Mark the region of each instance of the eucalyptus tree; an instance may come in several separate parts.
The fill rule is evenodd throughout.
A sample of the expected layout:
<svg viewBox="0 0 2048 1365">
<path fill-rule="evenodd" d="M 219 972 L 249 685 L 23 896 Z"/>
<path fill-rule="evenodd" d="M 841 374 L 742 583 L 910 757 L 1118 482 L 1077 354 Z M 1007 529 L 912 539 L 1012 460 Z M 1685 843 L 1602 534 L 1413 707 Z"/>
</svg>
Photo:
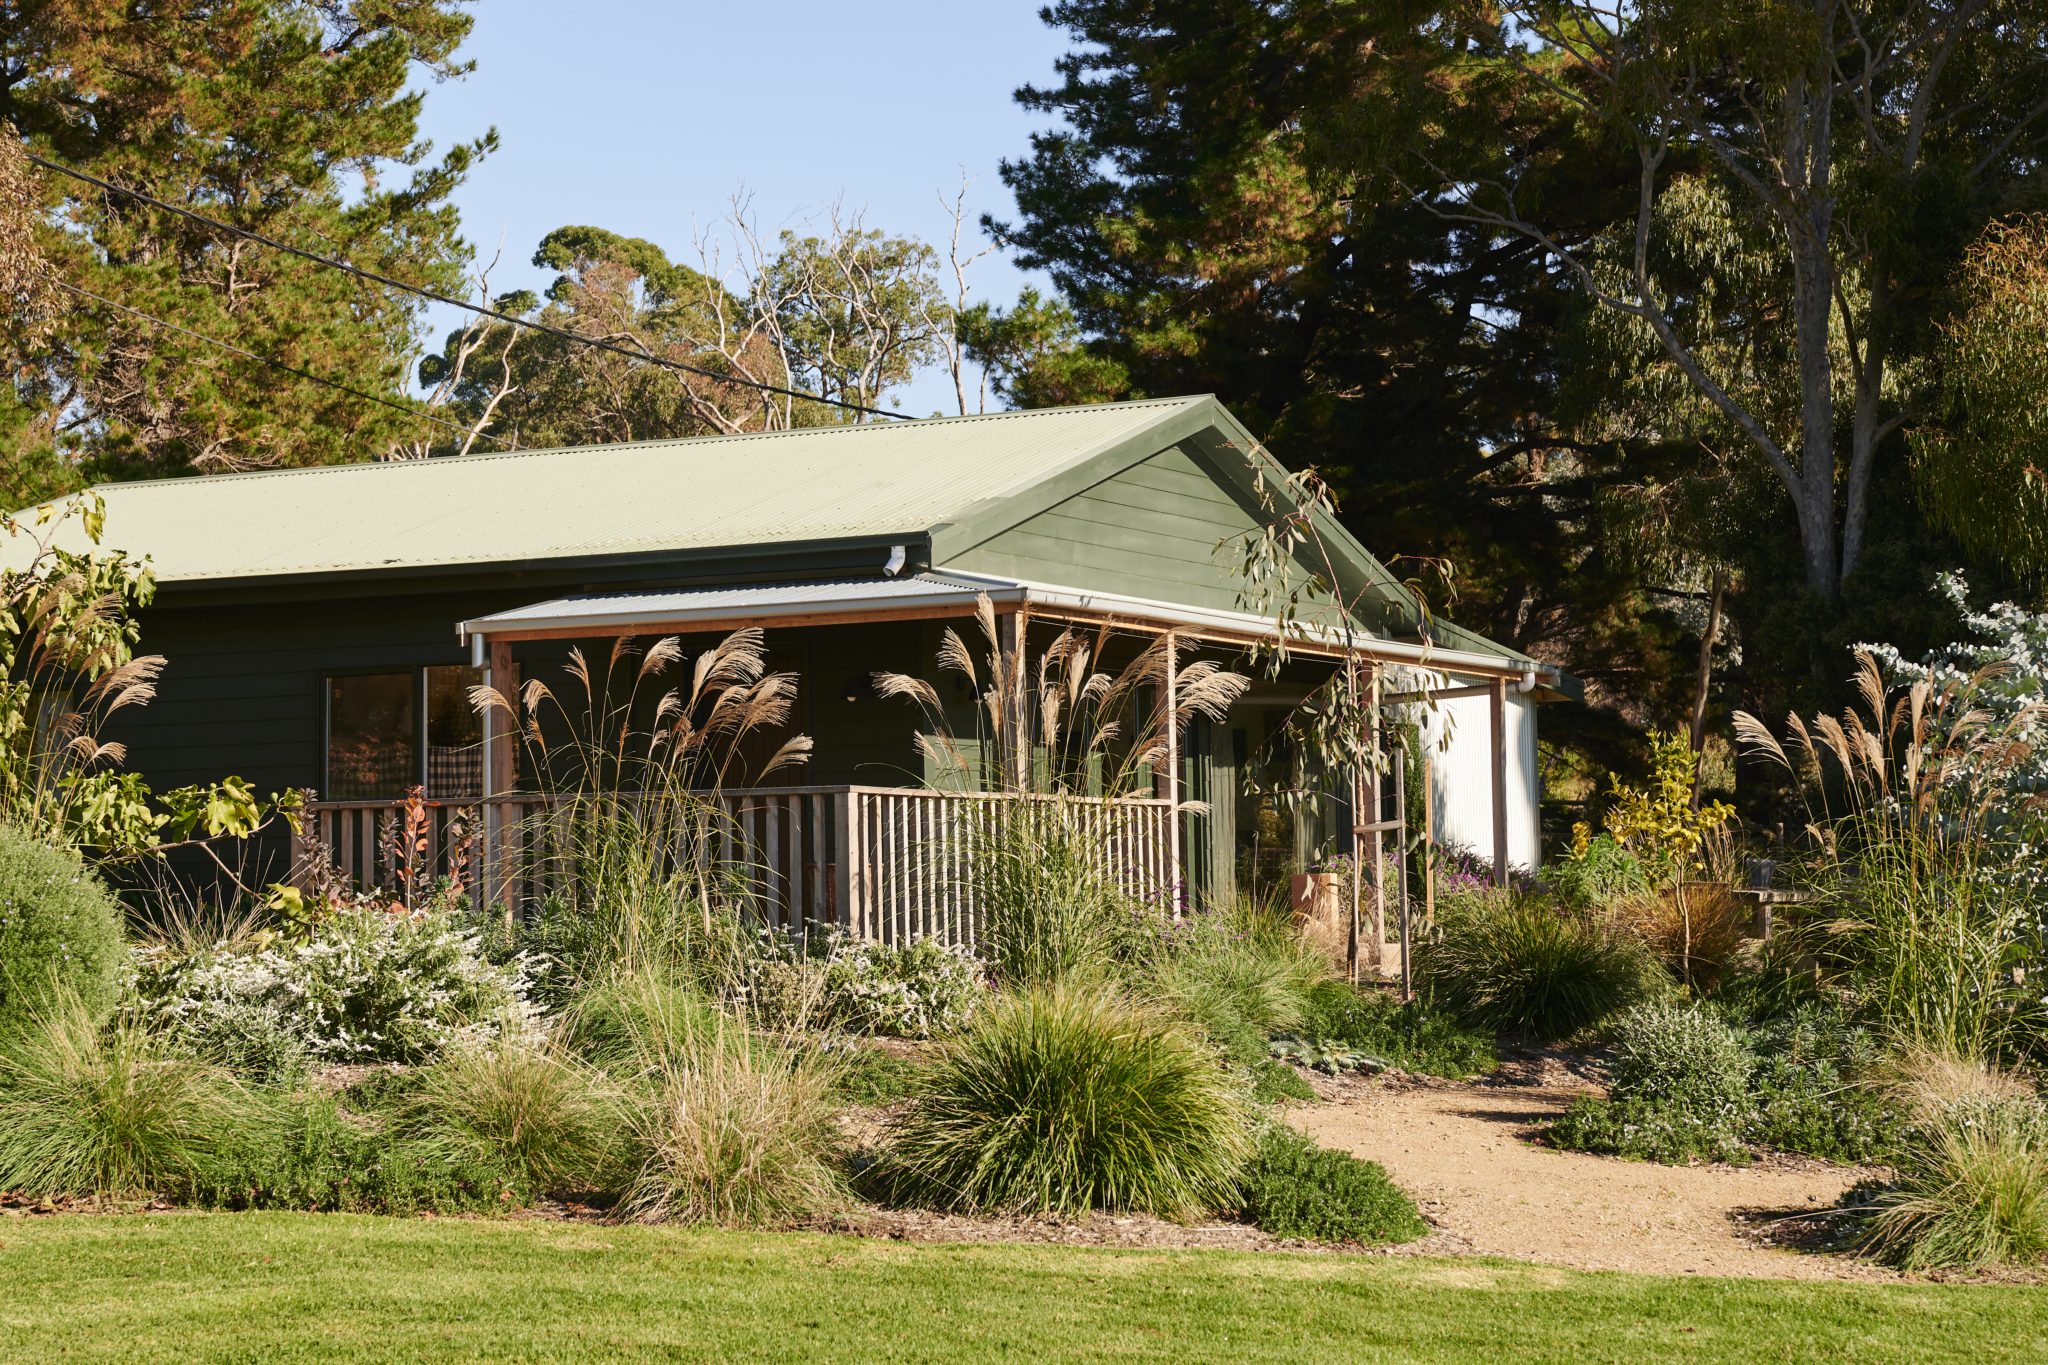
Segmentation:
<svg viewBox="0 0 2048 1365">
<path fill-rule="evenodd" d="M 1805 586 L 1822 603 L 1837 602 L 1868 548 L 1874 484 L 1900 434 L 1937 416 L 1928 360 L 1956 265 L 1991 220 L 2039 198 L 2048 137 L 2048 10 L 2023 0 L 1478 0 L 1464 12 L 1485 23 L 1485 41 L 1470 54 L 1469 79 L 1553 104 L 1582 122 L 1579 137 L 1508 139 L 1482 162 L 1418 152 L 1453 214 L 1506 240 L 1536 242 L 1583 295 L 1631 329 L 1691 404 L 1692 431 L 1758 462 L 1781 489 L 1797 521 Z M 1618 151 L 1632 166 L 1630 194 L 1609 231 L 1576 239 L 1555 190 L 1588 150 Z M 1331 109 L 1332 145 L 1345 145 L 1348 110 Z"/>
</svg>

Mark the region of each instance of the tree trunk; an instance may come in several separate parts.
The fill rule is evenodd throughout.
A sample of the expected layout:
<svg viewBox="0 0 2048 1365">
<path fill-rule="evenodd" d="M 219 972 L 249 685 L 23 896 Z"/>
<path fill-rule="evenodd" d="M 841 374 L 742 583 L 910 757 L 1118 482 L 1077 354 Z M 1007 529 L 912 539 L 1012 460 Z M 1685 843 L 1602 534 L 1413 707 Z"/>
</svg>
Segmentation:
<svg viewBox="0 0 2048 1365">
<path fill-rule="evenodd" d="M 1691 803 L 1695 812 L 1701 807 L 1702 757 L 1705 734 L 1705 720 L 1712 674 L 1712 656 L 1721 626 L 1726 579 L 1724 569 L 1715 568 L 1708 620 L 1702 636 L 1689 738 L 1693 759 Z"/>
</svg>

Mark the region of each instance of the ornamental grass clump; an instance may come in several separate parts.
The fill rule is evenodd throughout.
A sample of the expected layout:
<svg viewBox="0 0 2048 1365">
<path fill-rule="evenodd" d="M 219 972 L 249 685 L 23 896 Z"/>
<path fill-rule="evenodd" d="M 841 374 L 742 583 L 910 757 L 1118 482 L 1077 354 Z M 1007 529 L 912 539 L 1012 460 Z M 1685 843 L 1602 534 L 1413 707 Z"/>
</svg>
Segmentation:
<svg viewBox="0 0 2048 1365">
<path fill-rule="evenodd" d="M 1544 1038 L 1564 1038 L 1643 998 L 1650 991 L 1657 969 L 1637 941 L 1609 931 L 1589 917 L 1529 893 L 1486 892 L 1462 896 L 1440 910 L 1437 936 L 1419 947 L 1414 960 L 1418 985 L 1433 999 L 1472 1025 Z"/>
<path fill-rule="evenodd" d="M 1153 1009 L 1133 1005 L 1100 986 L 1067 984 L 999 998 L 945 1048 L 895 1135 L 894 1156 L 912 1196 L 946 1208 L 1079 1215 L 1091 1209 L 1140 1211 L 1183 1220 L 1236 1201 L 1237 1179 L 1251 1145 L 1251 1112 L 1246 1096 L 1202 1041 Z"/>
<path fill-rule="evenodd" d="M 62 991 L 0 1050 L 0 1188 L 36 1196 L 125 1198 L 184 1189 L 220 1144 L 231 1139 L 247 1118 L 246 1096 L 218 1069 L 175 1052 L 131 1019 L 119 1018 L 105 1025 L 78 996 Z"/>
<path fill-rule="evenodd" d="M 405 1096 L 392 1125 L 393 1133 L 447 1156 L 451 1165 L 474 1165 L 497 1172 L 509 1187 L 523 1192 L 588 1191 L 603 1188 L 610 1174 L 622 1120 L 621 1095 L 607 1077 L 537 1032 L 508 1027 L 493 1038 L 454 1051 L 421 1072 Z"/>
<path fill-rule="evenodd" d="M 835 1070 L 815 1054 L 778 1046 L 726 1024 L 697 1029 L 670 1041 L 684 1044 L 649 1062 L 628 1112 L 626 1145 L 632 1169 L 617 1208 L 630 1219 L 742 1226 L 779 1226 L 827 1213 L 845 1198 L 838 1162 Z"/>
<path fill-rule="evenodd" d="M 1959 1102 L 1917 1129 L 1900 1161 L 1897 1182 L 1877 1197 L 1865 1246 L 1876 1255 L 1909 1270 L 2029 1266 L 2048 1261 L 2048 1108 L 2032 1096 L 2023 1100 Z"/>
<path fill-rule="evenodd" d="M 1193 1023 L 1235 1063 L 1248 1066 L 1266 1061 L 1269 1035 L 1300 1029 L 1315 989 L 1333 975 L 1328 959 L 1291 932 L 1290 926 L 1254 906 L 1240 905 L 1195 914 L 1165 929 L 1141 976 L 1144 992 L 1176 1016 Z"/>
</svg>

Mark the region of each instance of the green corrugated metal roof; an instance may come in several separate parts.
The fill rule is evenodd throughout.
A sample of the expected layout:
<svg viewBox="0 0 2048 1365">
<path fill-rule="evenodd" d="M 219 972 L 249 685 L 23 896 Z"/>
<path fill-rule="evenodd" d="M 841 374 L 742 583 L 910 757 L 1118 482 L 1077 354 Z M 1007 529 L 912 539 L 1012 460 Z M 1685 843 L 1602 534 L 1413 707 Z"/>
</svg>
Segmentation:
<svg viewBox="0 0 2048 1365">
<path fill-rule="evenodd" d="M 922 533 L 1024 492 L 1211 399 L 1174 399 L 742 435 L 106 485 L 106 544 L 149 556 L 163 582 L 202 582 L 357 570 L 486 564 Z"/>
</svg>

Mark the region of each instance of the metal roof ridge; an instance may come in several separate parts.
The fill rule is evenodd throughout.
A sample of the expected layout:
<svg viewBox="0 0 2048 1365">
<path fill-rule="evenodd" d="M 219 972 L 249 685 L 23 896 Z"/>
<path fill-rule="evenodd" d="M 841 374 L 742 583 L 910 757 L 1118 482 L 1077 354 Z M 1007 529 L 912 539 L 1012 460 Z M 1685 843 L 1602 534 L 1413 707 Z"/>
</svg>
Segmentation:
<svg viewBox="0 0 2048 1365">
<path fill-rule="evenodd" d="M 88 486 L 87 492 L 130 491 L 211 483 L 353 473 L 410 468 L 444 468 L 454 465 L 575 454 L 583 455 L 669 446 L 703 445 L 894 430 L 939 425 L 982 423 L 1153 407 L 1181 409 L 1214 398 L 1209 393 L 1092 404 L 1074 404 L 1051 408 L 1008 409 L 996 412 L 912 418 L 901 422 L 869 422 L 765 431 L 726 433 L 500 451 L 479 451 L 461 455 L 394 460 L 365 460 L 336 464 L 203 475 L 174 475 L 148 479 L 101 482 Z"/>
</svg>

